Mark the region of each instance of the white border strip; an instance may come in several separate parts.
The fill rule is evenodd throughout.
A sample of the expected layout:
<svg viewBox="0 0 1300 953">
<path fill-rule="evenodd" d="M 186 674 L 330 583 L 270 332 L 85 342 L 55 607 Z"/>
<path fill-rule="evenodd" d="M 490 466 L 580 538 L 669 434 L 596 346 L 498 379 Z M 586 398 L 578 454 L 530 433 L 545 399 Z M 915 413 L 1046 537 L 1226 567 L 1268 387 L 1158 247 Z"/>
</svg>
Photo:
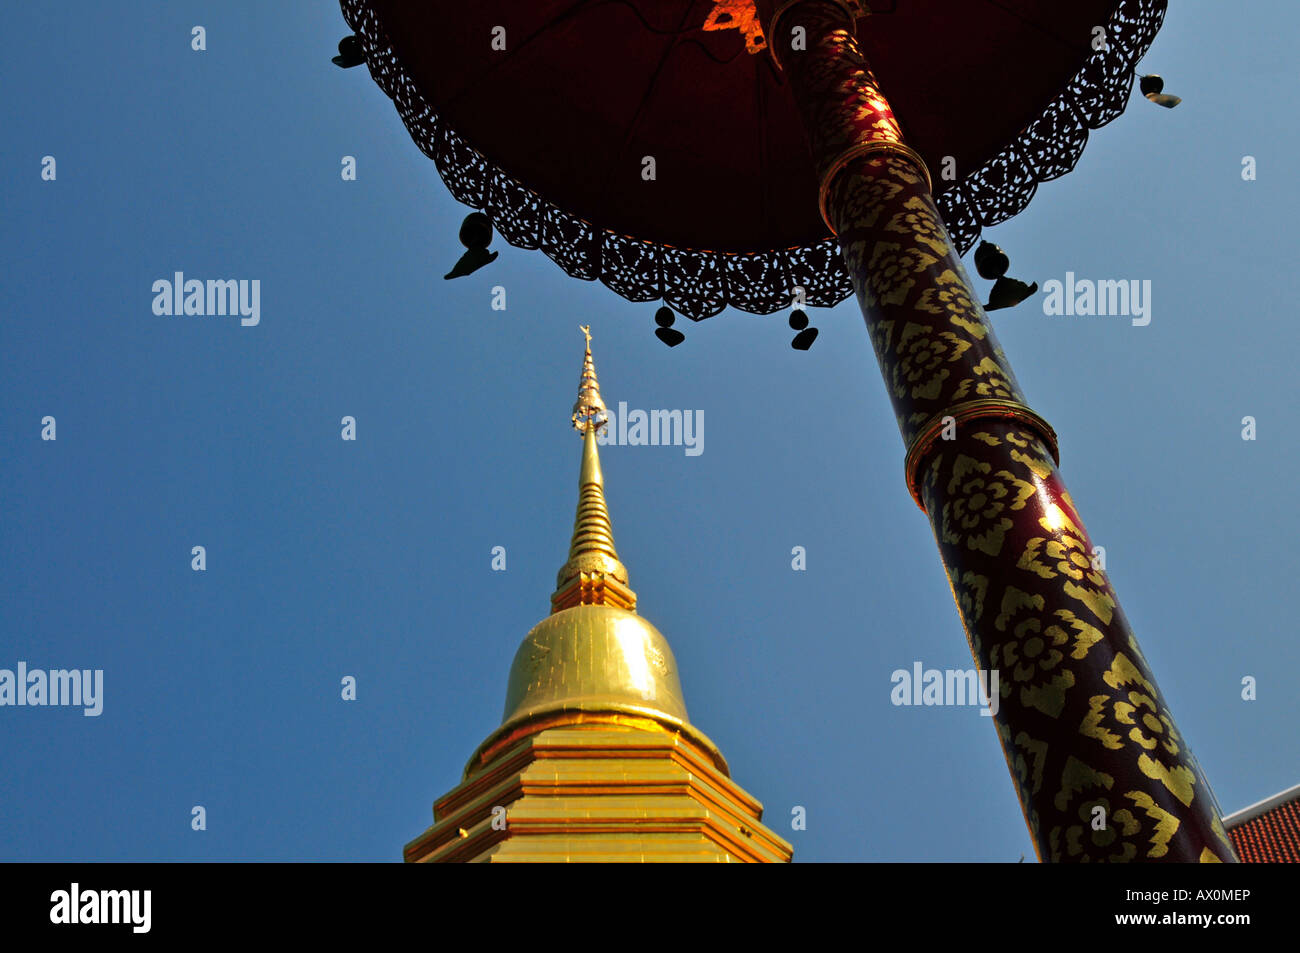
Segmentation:
<svg viewBox="0 0 1300 953">
<path fill-rule="evenodd" d="M 1271 797 L 1256 803 L 1230 815 L 1223 817 L 1225 827 L 1234 826 L 1255 818 L 1270 810 L 1294 799 L 1300 798 L 1300 783 Z"/>
</svg>

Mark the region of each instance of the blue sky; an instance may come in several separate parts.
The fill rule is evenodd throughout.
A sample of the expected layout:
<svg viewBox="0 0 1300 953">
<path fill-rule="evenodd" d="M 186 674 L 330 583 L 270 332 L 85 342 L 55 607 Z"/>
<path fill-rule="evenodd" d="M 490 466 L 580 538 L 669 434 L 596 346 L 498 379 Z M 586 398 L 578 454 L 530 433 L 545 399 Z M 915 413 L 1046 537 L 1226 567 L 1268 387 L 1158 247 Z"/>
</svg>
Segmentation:
<svg viewBox="0 0 1300 953">
<path fill-rule="evenodd" d="M 338 71 L 328 60 L 347 27 L 332 3 L 134 3 L 128 11 L 83 3 L 14 6 L 2 65 L 3 308 L 0 348 L 0 667 L 104 669 L 103 714 L 91 719 L 70 708 L 0 708 L 0 860 L 398 860 L 479 742 L 499 723 L 509 662 L 527 630 L 544 616 L 572 526 L 581 443 L 568 425 L 588 323 L 604 397 L 631 407 L 704 411 L 704 448 L 610 446 L 601 451 L 617 543 L 645 614 L 674 646 L 692 720 L 721 746 L 739 783 L 765 803 L 767 822 L 794 844 L 796 860 L 1015 860 L 1034 856 L 993 728 L 975 709 L 893 707 L 890 672 L 913 665 L 966 669 L 971 661 L 927 523 L 903 488 L 901 443 L 855 302 L 810 313 L 822 335 L 809 353 L 791 351 L 785 317 L 726 312 L 699 325 L 678 321 L 687 343 L 670 351 L 653 338 L 652 310 L 566 276 L 547 257 L 496 243 L 500 259 L 473 277 L 445 283 L 463 214 L 365 70 Z M 1009 251 L 1017 278 L 1150 279 L 1153 320 L 1044 316 L 1038 298 L 993 319 L 1029 400 L 1060 432 L 1064 473 L 1178 722 L 1228 812 L 1300 782 L 1300 655 L 1291 606 L 1297 570 L 1294 259 L 1299 135 L 1286 110 L 1300 6 L 1252 0 L 1226 17 L 1223 3 L 1181 0 L 1145 61 L 1185 103 L 1169 112 L 1135 97 L 1126 115 L 1094 135 L 1075 173 L 1041 188 L 1026 213 L 986 234 Z M 175 273 L 260 280 L 261 320 L 155 316 L 151 285 Z M 193 24 L 207 28 L 207 52 L 189 49 Z M 341 156 L 357 157 L 357 181 L 340 180 Z M 357 701 L 340 700 L 342 676 L 357 678 Z M 357 419 L 357 441 L 339 439 L 343 415 Z M 806 547 L 807 571 L 791 571 L 791 547 Z M 1242 677 L 1258 678 L 1258 700 L 1241 700 Z M 507 310 L 490 309 L 492 286 L 507 288 Z M 492 547 L 506 547 L 507 571 L 491 571 Z M 57 181 L 41 181 L 44 155 L 57 158 Z M 190 570 L 194 545 L 206 547 L 207 571 Z M 793 806 L 807 809 L 807 830 L 789 829 Z M 1242 181 L 1244 155 L 1257 157 L 1258 180 Z M 44 416 L 57 418 L 57 441 L 40 440 Z M 1240 439 L 1245 415 L 1258 419 L 1258 440 Z M 191 830 L 192 806 L 206 807 L 207 830 Z"/>
</svg>

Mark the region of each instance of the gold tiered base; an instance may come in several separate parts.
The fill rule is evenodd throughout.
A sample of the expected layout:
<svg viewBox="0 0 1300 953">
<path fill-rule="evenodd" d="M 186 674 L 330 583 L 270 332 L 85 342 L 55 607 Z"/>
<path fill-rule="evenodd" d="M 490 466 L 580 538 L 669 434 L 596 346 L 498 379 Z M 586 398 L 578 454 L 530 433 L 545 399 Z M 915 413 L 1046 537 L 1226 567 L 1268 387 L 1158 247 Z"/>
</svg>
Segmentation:
<svg viewBox="0 0 1300 953">
<path fill-rule="evenodd" d="M 434 804 L 435 824 L 404 848 L 407 862 L 789 862 L 793 847 L 761 823 L 762 805 L 718 769 L 710 753 L 650 719 L 616 714 L 599 715 L 575 713 L 555 719 L 565 723 L 529 734 L 498 750 L 487 765 Z"/>
</svg>

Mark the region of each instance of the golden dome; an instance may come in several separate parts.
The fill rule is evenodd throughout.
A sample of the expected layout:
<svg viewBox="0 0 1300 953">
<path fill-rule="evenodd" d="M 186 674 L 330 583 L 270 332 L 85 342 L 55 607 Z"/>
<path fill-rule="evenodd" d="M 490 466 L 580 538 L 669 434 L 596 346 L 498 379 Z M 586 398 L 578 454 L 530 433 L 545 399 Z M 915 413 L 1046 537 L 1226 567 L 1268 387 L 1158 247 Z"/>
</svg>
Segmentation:
<svg viewBox="0 0 1300 953">
<path fill-rule="evenodd" d="M 651 623 L 631 611 L 604 605 L 585 605 L 556 612 L 534 627 L 518 649 L 509 674 L 503 725 L 511 725 L 550 712 L 605 710 L 644 715 L 676 724 L 685 724 L 687 714 L 673 654 L 666 640 Z"/>
<path fill-rule="evenodd" d="M 510 670 L 502 725 L 480 746 L 466 769 L 469 777 L 500 749 L 500 741 L 529 732 L 529 726 L 624 724 L 678 731 L 706 753 L 724 775 L 730 772 L 716 744 L 689 722 L 673 651 L 656 627 L 634 612 L 610 605 L 586 604 L 557 611 L 536 625 L 520 645 Z"/>
</svg>

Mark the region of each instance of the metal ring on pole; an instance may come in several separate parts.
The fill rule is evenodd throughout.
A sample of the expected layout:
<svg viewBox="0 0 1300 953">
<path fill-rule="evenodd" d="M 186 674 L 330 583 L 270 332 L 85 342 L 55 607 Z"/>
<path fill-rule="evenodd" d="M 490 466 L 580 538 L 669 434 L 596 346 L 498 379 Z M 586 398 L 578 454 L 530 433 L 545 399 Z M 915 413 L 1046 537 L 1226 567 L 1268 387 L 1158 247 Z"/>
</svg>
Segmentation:
<svg viewBox="0 0 1300 953">
<path fill-rule="evenodd" d="M 1049 423 L 1029 407 L 1019 402 L 998 398 L 986 398 L 956 404 L 934 415 L 913 437 L 905 457 L 905 478 L 910 493 L 920 509 L 926 511 L 920 492 L 919 472 L 922 461 L 934 444 L 950 418 L 956 423 L 983 418 L 1001 418 L 1013 420 L 1034 432 L 1047 446 L 1055 462 L 1059 465 L 1059 448 L 1056 433 Z"/>
<path fill-rule="evenodd" d="M 914 149 L 900 142 L 892 140 L 874 140 L 854 145 L 844 151 L 827 170 L 822 177 L 819 189 L 819 207 L 822 219 L 833 235 L 838 235 L 837 230 L 828 213 L 827 204 L 828 193 L 834 177 L 854 159 L 879 152 L 894 154 L 912 163 L 925 178 L 928 191 L 933 194 L 932 178 L 924 160 Z"/>
</svg>

